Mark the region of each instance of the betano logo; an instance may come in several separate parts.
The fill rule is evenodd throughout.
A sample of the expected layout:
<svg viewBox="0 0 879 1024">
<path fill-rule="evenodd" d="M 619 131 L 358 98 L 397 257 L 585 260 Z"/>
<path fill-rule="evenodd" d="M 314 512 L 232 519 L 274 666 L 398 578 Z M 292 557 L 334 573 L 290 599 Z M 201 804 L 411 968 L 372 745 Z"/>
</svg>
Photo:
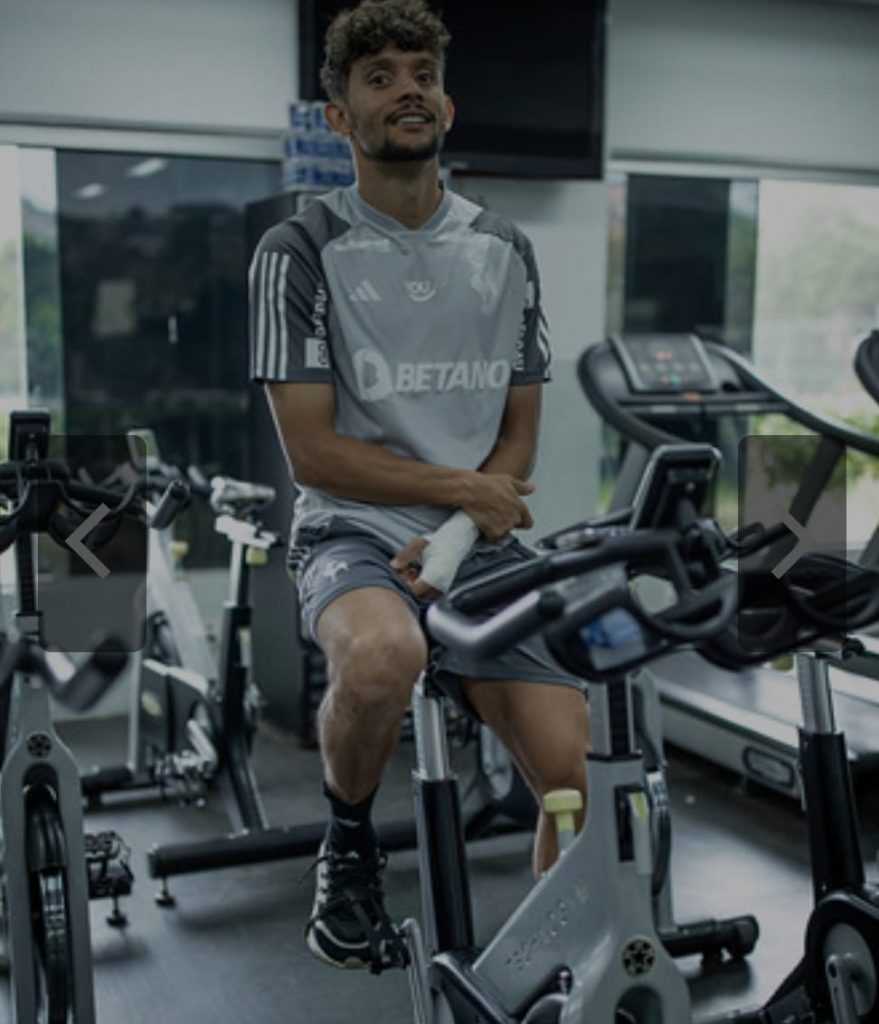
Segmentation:
<svg viewBox="0 0 879 1024">
<path fill-rule="evenodd" d="M 501 389 L 506 387 L 510 379 L 511 367 L 508 360 L 478 361 L 398 363 L 394 372 L 380 352 L 370 349 L 360 349 L 355 354 L 353 364 L 360 396 L 364 402 L 376 402 L 396 394 Z"/>
</svg>

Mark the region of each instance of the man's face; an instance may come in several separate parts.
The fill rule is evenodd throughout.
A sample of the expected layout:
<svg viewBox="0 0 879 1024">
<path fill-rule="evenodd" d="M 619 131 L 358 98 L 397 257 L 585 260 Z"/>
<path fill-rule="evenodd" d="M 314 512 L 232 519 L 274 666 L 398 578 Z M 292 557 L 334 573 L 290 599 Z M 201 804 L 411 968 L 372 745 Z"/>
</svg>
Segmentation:
<svg viewBox="0 0 879 1024">
<path fill-rule="evenodd" d="M 453 106 L 443 89 L 441 64 L 435 56 L 425 51 L 402 51 L 390 44 L 377 54 L 360 58 L 351 65 L 346 101 L 342 104 L 330 104 L 327 113 L 334 127 L 349 137 L 354 147 L 366 158 L 382 162 L 424 161 L 436 156 L 452 123 Z"/>
</svg>

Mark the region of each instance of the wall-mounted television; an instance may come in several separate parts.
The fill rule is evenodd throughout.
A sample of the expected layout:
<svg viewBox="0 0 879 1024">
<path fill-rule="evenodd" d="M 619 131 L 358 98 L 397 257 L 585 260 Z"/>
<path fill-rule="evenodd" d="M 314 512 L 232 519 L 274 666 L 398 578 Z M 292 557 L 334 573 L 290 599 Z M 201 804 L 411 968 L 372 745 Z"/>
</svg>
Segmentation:
<svg viewBox="0 0 879 1024">
<path fill-rule="evenodd" d="M 446 90 L 456 104 L 456 122 L 446 141 L 442 161 L 452 172 L 538 178 L 601 178 L 603 173 L 604 73 L 606 0 L 545 0 L 541 2 L 512 3 L 507 0 L 439 0 L 433 5 L 442 15 L 453 38 L 447 55 Z M 326 27 L 340 10 L 354 6 L 357 0 L 299 0 L 299 82 L 301 99 L 325 99 L 318 81 Z"/>
</svg>

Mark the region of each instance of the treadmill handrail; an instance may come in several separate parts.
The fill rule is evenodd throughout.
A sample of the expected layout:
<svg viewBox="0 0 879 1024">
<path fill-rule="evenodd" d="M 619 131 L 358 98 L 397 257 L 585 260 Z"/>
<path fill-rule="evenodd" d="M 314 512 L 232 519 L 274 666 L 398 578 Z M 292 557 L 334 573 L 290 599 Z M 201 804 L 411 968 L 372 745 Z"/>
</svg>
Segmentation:
<svg viewBox="0 0 879 1024">
<path fill-rule="evenodd" d="M 869 455 L 879 457 L 879 438 L 834 419 L 812 412 L 759 374 L 749 360 L 728 346 L 700 339 L 705 350 L 716 358 L 727 362 L 750 390 L 742 392 L 728 392 L 730 406 L 740 401 L 754 401 L 762 392 L 774 401 L 767 405 L 766 412 L 781 411 L 796 422 L 817 434 L 836 440 L 849 447 Z M 578 378 L 582 389 L 601 418 L 617 427 L 626 437 L 650 449 L 666 444 L 679 443 L 681 439 L 629 412 L 625 406 L 676 405 L 672 395 L 627 396 L 625 404 L 610 397 L 596 382 L 602 378 L 597 366 L 604 360 L 617 360 L 607 340 L 590 345 L 582 354 L 577 365 Z M 694 399 L 686 404 L 693 413 L 716 411 L 724 406 L 723 392 L 713 392 Z"/>
<path fill-rule="evenodd" d="M 856 352 L 854 364 L 856 373 L 863 386 L 874 399 L 879 403 L 879 330 L 875 330 L 861 341 Z"/>
<path fill-rule="evenodd" d="M 879 438 L 831 418 L 811 412 L 794 399 L 758 375 L 752 364 L 744 357 L 730 348 L 714 342 L 703 341 L 704 347 L 732 365 L 747 382 L 758 389 L 764 390 L 786 406 L 787 414 L 793 419 L 816 433 L 832 438 L 863 453 L 879 457 Z"/>
<path fill-rule="evenodd" d="M 577 372 L 580 385 L 593 407 L 602 419 L 620 430 L 623 435 L 650 450 L 665 445 L 680 443 L 680 438 L 649 424 L 635 416 L 630 414 L 618 404 L 609 399 L 603 389 L 594 385 L 600 378 L 595 369 L 596 363 L 603 359 L 616 359 L 607 342 L 594 343 L 582 353 L 577 364 Z"/>
</svg>

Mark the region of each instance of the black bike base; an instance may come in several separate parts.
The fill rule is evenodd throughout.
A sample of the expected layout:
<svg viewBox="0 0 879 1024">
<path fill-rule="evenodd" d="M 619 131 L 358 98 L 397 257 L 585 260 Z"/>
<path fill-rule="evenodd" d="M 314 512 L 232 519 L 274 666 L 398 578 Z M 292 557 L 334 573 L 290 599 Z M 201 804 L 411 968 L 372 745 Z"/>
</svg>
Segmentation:
<svg viewBox="0 0 879 1024">
<path fill-rule="evenodd" d="M 751 914 L 737 917 L 717 920 L 709 919 L 677 925 L 672 929 L 664 930 L 659 934 L 664 947 L 672 957 L 677 958 L 698 954 L 707 959 L 721 959 L 724 953 L 734 960 L 743 959 L 753 951 L 760 934 L 758 921 Z"/>
<path fill-rule="evenodd" d="M 153 846 L 147 855 L 149 877 L 158 879 L 237 866 L 316 855 L 326 831 L 326 821 L 297 826 L 279 827 L 235 833 L 206 840 Z M 380 847 L 387 852 L 416 848 L 415 820 L 377 826 Z M 522 831 L 522 825 L 510 819 L 497 819 L 487 828 L 483 820 L 465 821 L 465 836 L 468 840 Z"/>
<path fill-rule="evenodd" d="M 200 841 L 154 846 L 148 851 L 147 860 L 150 878 L 161 878 L 298 857 L 315 855 L 326 831 L 326 822 L 318 822 L 300 826 L 282 827 L 242 832 Z"/>
<path fill-rule="evenodd" d="M 158 787 L 158 783 L 146 776 L 136 776 L 129 767 L 123 765 L 103 768 L 96 768 L 80 776 L 81 787 L 83 795 L 92 805 L 100 804 L 101 798 L 105 793 L 122 793 Z"/>
</svg>

